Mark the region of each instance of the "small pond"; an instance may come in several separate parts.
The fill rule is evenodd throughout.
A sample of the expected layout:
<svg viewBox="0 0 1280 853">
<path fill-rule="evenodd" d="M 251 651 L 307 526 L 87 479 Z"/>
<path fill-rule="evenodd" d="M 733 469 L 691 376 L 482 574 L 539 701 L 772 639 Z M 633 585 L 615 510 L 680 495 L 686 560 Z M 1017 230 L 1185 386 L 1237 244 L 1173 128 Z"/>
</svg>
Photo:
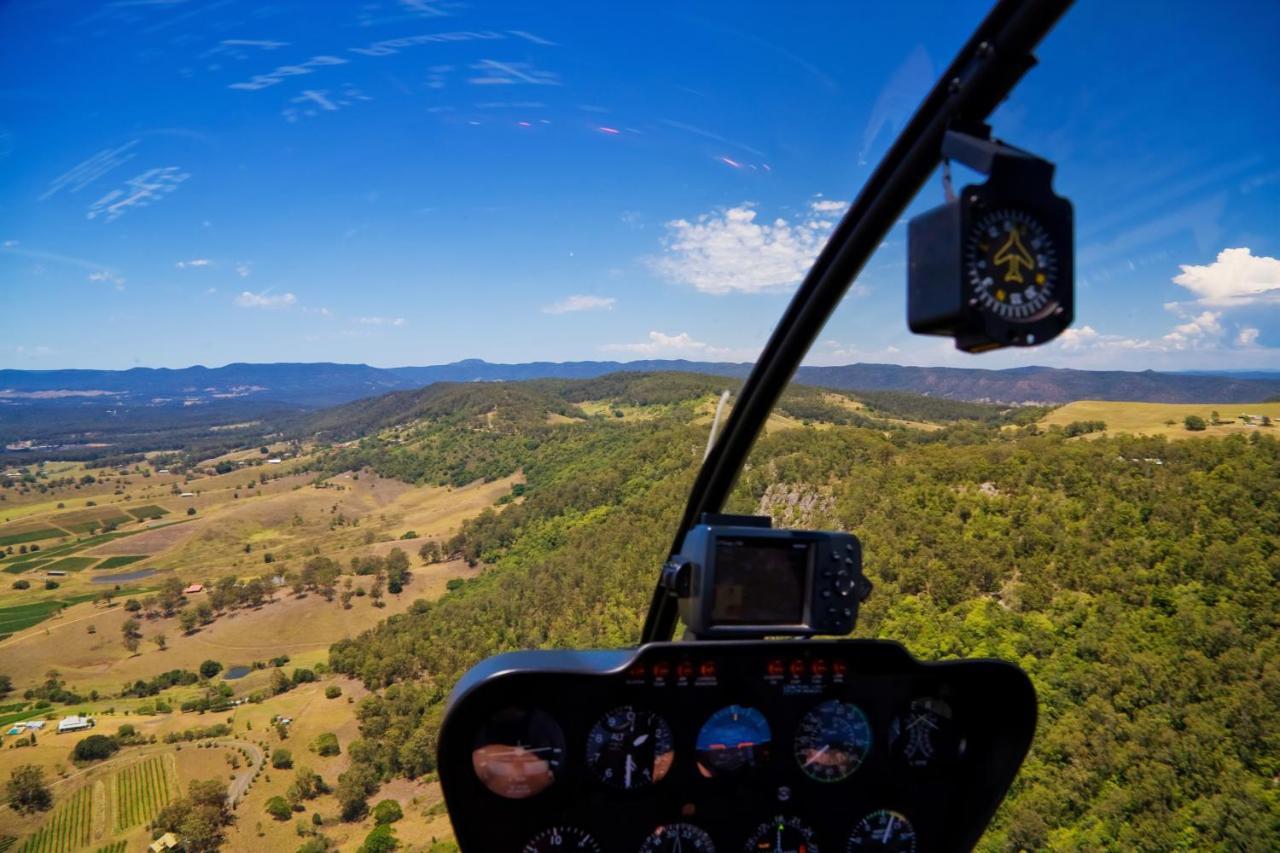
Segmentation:
<svg viewBox="0 0 1280 853">
<path fill-rule="evenodd" d="M 236 665 L 228 668 L 225 672 L 223 677 L 227 680 L 235 680 L 243 677 L 252 671 L 252 667 L 245 665 Z"/>
</svg>

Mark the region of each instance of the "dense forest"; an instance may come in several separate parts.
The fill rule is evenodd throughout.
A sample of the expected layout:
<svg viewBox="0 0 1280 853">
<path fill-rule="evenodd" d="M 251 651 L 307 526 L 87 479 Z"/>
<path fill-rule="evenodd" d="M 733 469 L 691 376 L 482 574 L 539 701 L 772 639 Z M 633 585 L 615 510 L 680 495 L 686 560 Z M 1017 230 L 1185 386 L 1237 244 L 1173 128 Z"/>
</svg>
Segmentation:
<svg viewBox="0 0 1280 853">
<path fill-rule="evenodd" d="M 862 538 L 875 593 L 865 607 L 857 635 L 898 640 L 919 657 L 995 656 L 1020 663 L 1036 683 L 1042 711 L 1032 754 L 981 849 L 1261 850 L 1280 838 L 1280 637 L 1280 442 L 1262 435 L 1222 439 L 1070 438 L 1060 431 L 1042 434 L 1017 414 L 984 410 L 932 432 L 889 426 L 800 388 L 781 406 L 814 426 L 776 431 L 759 442 L 731 500 L 730 510 L 771 513 L 780 523 L 851 530 Z M 617 646 L 635 643 L 651 586 L 706 442 L 706 426 L 690 423 L 691 402 L 709 389 L 683 379 L 678 387 L 656 378 L 644 386 L 531 383 L 519 393 L 471 384 L 471 409 L 421 410 L 417 420 L 336 452 L 324 463 L 330 470 L 366 465 L 414 483 L 501 475 L 521 466 L 527 478 L 523 499 L 481 514 L 448 545 L 486 570 L 433 604 L 422 601 L 359 638 L 333 646 L 330 663 L 378 691 L 359 705 L 362 738 L 349 749 L 354 763 L 342 784 L 352 808 L 383 779 L 431 772 L 443 699 L 462 671 L 489 654 L 524 646 Z M 631 420 L 579 416 L 567 405 L 600 398 L 666 407 L 660 417 Z M 831 406 L 856 416 L 826 422 L 804 405 Z M 553 410 L 569 422 L 548 425 Z"/>
</svg>

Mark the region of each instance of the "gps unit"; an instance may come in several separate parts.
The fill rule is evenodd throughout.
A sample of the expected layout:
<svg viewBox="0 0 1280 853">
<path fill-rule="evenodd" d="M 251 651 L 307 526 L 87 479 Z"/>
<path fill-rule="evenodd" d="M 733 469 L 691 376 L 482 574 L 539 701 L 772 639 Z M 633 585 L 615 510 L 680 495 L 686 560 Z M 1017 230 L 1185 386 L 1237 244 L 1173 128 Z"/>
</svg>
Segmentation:
<svg viewBox="0 0 1280 853">
<path fill-rule="evenodd" d="M 679 599 L 679 615 L 692 635 L 705 638 L 754 637 L 770 635 L 810 636 L 815 634 L 846 635 L 855 625 L 858 607 L 871 588 L 862 573 L 861 543 L 852 533 L 774 529 L 768 516 L 705 516 L 702 523 L 687 531 L 680 554 L 668 565 L 669 586 Z"/>
</svg>

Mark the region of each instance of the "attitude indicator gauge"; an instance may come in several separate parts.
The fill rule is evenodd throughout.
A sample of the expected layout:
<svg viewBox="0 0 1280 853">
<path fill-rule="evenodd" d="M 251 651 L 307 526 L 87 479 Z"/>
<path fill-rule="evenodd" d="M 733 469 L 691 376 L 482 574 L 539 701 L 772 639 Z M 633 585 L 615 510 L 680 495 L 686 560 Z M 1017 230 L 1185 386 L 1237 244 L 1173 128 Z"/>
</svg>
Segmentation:
<svg viewBox="0 0 1280 853">
<path fill-rule="evenodd" d="M 609 786 L 625 790 L 637 789 L 660 781 L 668 774 L 674 758 L 673 735 L 669 723 L 658 714 L 628 704 L 609 711 L 595 723 L 589 733 L 586 746 L 586 761 L 598 780 Z"/>
<path fill-rule="evenodd" d="M 765 764 L 768 759 L 771 740 L 770 726 L 762 713 L 754 708 L 737 705 L 729 705 L 715 712 L 701 728 L 696 743 L 696 760 L 699 773 L 707 778 L 737 774 Z"/>
<path fill-rule="evenodd" d="M 797 818 L 790 818 L 779 815 L 757 827 L 748 840 L 744 848 L 744 853 L 820 853 L 819 848 L 814 840 L 815 832 Z"/>
<path fill-rule="evenodd" d="M 602 849 L 593 837 L 581 829 L 567 826 L 559 826 L 549 828 L 536 835 L 522 848 L 521 853 L 552 853 L 556 851 L 583 853 L 603 853 Z"/>
</svg>

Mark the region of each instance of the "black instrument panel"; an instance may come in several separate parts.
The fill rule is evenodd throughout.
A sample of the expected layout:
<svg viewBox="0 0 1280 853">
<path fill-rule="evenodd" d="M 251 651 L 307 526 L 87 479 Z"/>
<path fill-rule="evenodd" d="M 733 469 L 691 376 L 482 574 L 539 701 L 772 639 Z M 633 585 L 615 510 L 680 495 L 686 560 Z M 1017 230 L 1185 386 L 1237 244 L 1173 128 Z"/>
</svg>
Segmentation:
<svg viewBox="0 0 1280 853">
<path fill-rule="evenodd" d="M 489 853 L 562 850 L 631 853 L 773 851 L 921 851 L 970 849 L 1006 792 L 1031 742 L 1036 716 L 1035 694 L 1027 677 L 1012 664 L 987 660 L 920 663 L 896 643 L 857 640 L 658 643 L 622 651 L 531 651 L 497 656 L 470 670 L 452 694 L 441 736 L 438 771 L 461 850 Z"/>
</svg>

